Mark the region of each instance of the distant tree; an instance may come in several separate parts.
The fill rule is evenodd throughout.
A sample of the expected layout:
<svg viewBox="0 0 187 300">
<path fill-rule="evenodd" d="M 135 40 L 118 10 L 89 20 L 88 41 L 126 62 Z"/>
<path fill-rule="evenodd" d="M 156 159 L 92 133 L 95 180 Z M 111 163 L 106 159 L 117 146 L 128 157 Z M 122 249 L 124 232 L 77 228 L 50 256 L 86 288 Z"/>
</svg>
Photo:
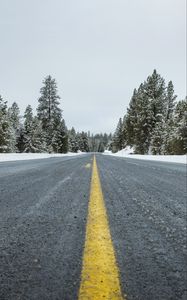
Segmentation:
<svg viewBox="0 0 187 300">
<path fill-rule="evenodd" d="M 0 95 L 0 153 L 13 152 L 15 152 L 16 148 L 16 140 L 15 133 L 9 118 L 7 108 L 7 104 Z"/>
<path fill-rule="evenodd" d="M 26 134 L 26 139 L 25 143 L 24 152 L 29 153 L 38 153 L 47 152 L 46 142 L 45 141 L 45 137 L 43 134 L 42 125 L 41 121 L 39 121 L 37 117 L 34 117 L 32 123 L 31 128 L 27 135 Z"/>
<path fill-rule="evenodd" d="M 79 150 L 82 152 L 89 152 L 89 144 L 88 137 L 86 132 L 81 132 L 83 133 L 78 133 L 77 136 L 78 146 L 79 144 Z"/>
<path fill-rule="evenodd" d="M 31 132 L 32 125 L 33 121 L 33 111 L 31 105 L 28 105 L 25 110 L 24 117 L 24 123 L 25 133 L 28 134 Z"/>
<path fill-rule="evenodd" d="M 53 79 L 52 79 L 51 75 L 47 76 L 43 82 L 44 86 L 40 89 L 41 96 L 38 101 L 39 103 L 37 110 L 37 114 L 38 118 L 42 125 L 42 128 L 45 134 L 46 138 L 46 142 L 49 149 L 49 151 L 54 151 L 53 147 L 53 145 L 55 149 L 55 145 L 52 144 L 52 141 L 54 141 L 53 137 L 56 133 L 55 132 L 59 126 L 62 120 L 62 112 L 59 106 L 60 102 L 59 103 L 60 98 L 57 93 L 57 87 L 55 79 Z"/>
<path fill-rule="evenodd" d="M 176 108 L 174 114 L 174 123 L 172 127 L 172 132 L 171 130 L 170 135 L 168 143 L 168 149 L 170 154 L 178 154 L 178 155 L 187 153 L 187 99 L 180 101 L 176 104 Z"/>
<path fill-rule="evenodd" d="M 66 126 L 64 120 L 62 120 L 59 124 L 54 133 L 53 140 L 52 139 L 53 148 L 54 152 L 59 153 L 67 153 L 68 151 L 68 135 Z"/>
<path fill-rule="evenodd" d="M 164 119 L 163 121 L 157 122 L 153 130 L 150 145 L 150 149 L 152 154 L 155 155 L 160 154 L 158 155 L 164 154 L 164 148 L 165 131 L 165 124 Z"/>
<path fill-rule="evenodd" d="M 101 142 L 99 143 L 98 152 L 102 152 L 100 153 L 104 152 L 105 148 L 103 142 Z"/>
<path fill-rule="evenodd" d="M 21 136 L 21 132 L 22 126 L 20 120 L 21 119 L 20 114 L 20 110 L 18 104 L 15 102 L 14 101 L 12 105 L 8 110 L 8 116 L 11 126 L 12 130 L 12 134 L 14 137 L 14 151 L 19 151 L 20 141 Z M 19 142 L 19 146 L 18 144 Z"/>
<path fill-rule="evenodd" d="M 123 149 L 124 145 L 124 130 L 122 118 L 120 118 L 118 122 L 117 127 L 115 131 L 112 143 L 112 146 L 113 152 L 116 152 L 122 149 Z"/>
<path fill-rule="evenodd" d="M 177 97 L 174 92 L 174 87 L 172 81 L 169 81 L 167 88 L 166 97 L 166 120 L 168 120 L 172 119 L 176 103 L 175 101 Z"/>
<path fill-rule="evenodd" d="M 20 125 L 19 132 L 19 134 L 17 138 L 16 144 L 18 152 L 22 153 L 23 151 L 24 153 L 26 140 L 25 130 L 23 125 Z"/>
<path fill-rule="evenodd" d="M 9 118 L 13 128 L 14 128 L 15 132 L 19 130 L 20 122 L 20 111 L 17 103 L 15 101 L 10 108 L 9 107 L 8 112 Z"/>
<path fill-rule="evenodd" d="M 138 90 L 134 89 L 133 95 L 131 99 L 129 104 L 129 108 L 127 108 L 126 123 L 127 137 L 127 141 L 128 145 L 133 146 L 135 143 L 135 127 L 137 123 L 137 107 L 136 103 L 137 99 L 137 91 Z"/>
<path fill-rule="evenodd" d="M 77 153 L 79 149 L 79 147 L 77 139 L 77 135 L 75 129 L 72 127 L 71 131 L 70 129 L 68 133 L 69 150 L 71 152 Z"/>
</svg>

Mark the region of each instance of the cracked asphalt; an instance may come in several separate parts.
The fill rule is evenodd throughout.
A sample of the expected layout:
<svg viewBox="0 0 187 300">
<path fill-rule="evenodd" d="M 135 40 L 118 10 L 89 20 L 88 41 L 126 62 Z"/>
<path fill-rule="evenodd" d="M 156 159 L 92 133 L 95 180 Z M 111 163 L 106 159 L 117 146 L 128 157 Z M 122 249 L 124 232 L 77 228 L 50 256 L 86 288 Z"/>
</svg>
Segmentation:
<svg viewBox="0 0 187 300">
<path fill-rule="evenodd" d="M 72 300 L 77 299 L 80 283 L 88 206 L 92 168 L 87 166 L 92 163 L 93 153 L 75 157 L 55 158 L 37 160 L 0 163 L 0 300 Z M 154 299 L 169 300 L 187 299 L 186 278 L 186 166 L 181 164 L 168 163 L 119 158 L 97 154 L 96 157 L 116 258 L 119 267 L 122 292 L 127 295 L 127 299 L 150 300 Z"/>
</svg>

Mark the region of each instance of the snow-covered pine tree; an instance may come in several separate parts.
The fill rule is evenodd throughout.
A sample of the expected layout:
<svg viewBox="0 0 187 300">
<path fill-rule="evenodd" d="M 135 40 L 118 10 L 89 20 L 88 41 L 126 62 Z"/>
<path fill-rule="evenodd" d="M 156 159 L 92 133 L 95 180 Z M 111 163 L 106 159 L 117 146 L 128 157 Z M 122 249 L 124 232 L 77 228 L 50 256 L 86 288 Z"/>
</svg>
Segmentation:
<svg viewBox="0 0 187 300">
<path fill-rule="evenodd" d="M 136 120 L 133 127 L 135 150 L 135 152 L 143 154 L 149 153 L 152 136 L 155 126 L 158 129 L 157 123 L 162 121 L 165 116 L 166 112 L 165 82 L 164 79 L 158 74 L 156 70 L 154 70 L 152 75 L 147 78 L 147 81 L 141 84 L 136 94 L 135 110 L 136 114 Z M 128 125 L 127 130 L 128 132 Z"/>
<path fill-rule="evenodd" d="M 32 123 L 30 130 L 25 137 L 25 141 L 24 152 L 29 153 L 38 153 L 47 152 L 46 142 L 45 141 L 45 137 L 43 133 L 42 124 L 40 120 L 39 121 L 37 117 L 34 117 Z"/>
<path fill-rule="evenodd" d="M 187 153 L 187 98 L 184 100 L 182 100 L 177 103 L 176 108 L 174 114 L 174 121 L 173 130 L 171 131 L 168 143 L 169 151 L 172 154 L 178 154 L 178 155 Z"/>
<path fill-rule="evenodd" d="M 133 146 L 135 143 L 135 134 L 134 130 L 137 122 L 137 113 L 136 109 L 137 109 L 136 103 L 137 97 L 137 91 L 138 90 L 134 89 L 132 98 L 131 99 L 129 104 L 129 108 L 127 108 L 126 121 L 126 129 L 127 137 L 126 135 L 127 140 L 127 144 L 131 146 Z"/>
<path fill-rule="evenodd" d="M 24 152 L 26 139 L 25 130 L 23 124 L 21 124 L 19 130 L 19 136 L 17 137 L 17 141 L 16 145 L 19 153 L 20 151 L 20 153 Z"/>
<path fill-rule="evenodd" d="M 32 134 L 33 126 L 33 111 L 31 105 L 28 105 L 25 110 L 23 118 L 24 120 L 23 124 L 20 129 L 20 132 L 17 144 L 18 148 L 20 152 L 33 152 L 32 141 L 31 143 L 33 132 Z"/>
<path fill-rule="evenodd" d="M 167 88 L 166 95 L 166 107 L 165 126 L 163 132 L 163 138 L 164 136 L 163 145 L 163 154 L 171 154 L 172 152 L 171 146 L 170 142 L 172 134 L 174 131 L 174 114 L 176 103 L 176 101 L 175 101 L 177 97 L 174 92 L 174 87 L 172 81 L 169 81 Z"/>
<path fill-rule="evenodd" d="M 57 153 L 67 153 L 68 151 L 68 135 L 66 125 L 64 120 L 62 120 L 58 125 L 55 131 L 54 130 L 53 140 L 52 138 L 53 151 Z"/>
<path fill-rule="evenodd" d="M 99 143 L 98 152 L 102 152 L 100 153 L 104 152 L 105 148 L 103 142 L 102 141 Z"/>
<path fill-rule="evenodd" d="M 77 137 L 79 148 L 79 150 L 82 152 L 89 152 L 89 143 L 87 133 L 83 132 L 80 133 L 79 134 L 78 132 Z"/>
<path fill-rule="evenodd" d="M 13 152 L 15 152 L 16 148 L 16 139 L 14 130 L 10 121 L 9 116 L 8 118 L 7 104 L 0 95 L 0 153 Z"/>
<path fill-rule="evenodd" d="M 149 149 L 150 142 L 150 138 L 151 126 L 150 121 L 152 113 L 152 112 L 149 106 L 149 100 L 145 92 L 145 83 L 141 84 L 137 92 L 136 99 L 136 120 L 134 123 L 133 133 L 134 135 L 134 145 L 135 153 L 143 154 L 148 153 Z"/>
<path fill-rule="evenodd" d="M 70 152 L 77 153 L 79 149 L 79 148 L 76 135 L 76 132 L 73 126 L 70 131 L 69 129 L 68 135 L 69 149 Z"/>
<path fill-rule="evenodd" d="M 123 149 L 124 145 L 124 130 L 122 118 L 120 118 L 118 122 L 117 127 L 115 131 L 112 143 L 112 152 L 116 152 L 122 149 Z"/>
<path fill-rule="evenodd" d="M 166 130 L 165 126 L 166 126 L 165 120 L 163 119 L 161 120 L 155 124 L 155 126 L 153 130 L 150 145 L 150 149 L 152 154 L 155 155 L 159 155 L 164 154 L 164 145 Z"/>
<path fill-rule="evenodd" d="M 154 70 L 152 75 L 148 77 L 145 88 L 145 92 L 147 97 L 148 97 L 148 104 L 147 108 L 149 112 L 148 121 L 149 126 L 148 131 L 148 142 L 150 143 L 154 129 L 156 126 L 157 135 L 159 127 L 160 129 L 164 126 L 163 122 L 164 122 L 167 111 L 167 105 L 165 89 L 165 80 L 158 74 L 156 70 Z M 157 124 L 161 122 L 161 125 Z"/>
<path fill-rule="evenodd" d="M 57 93 L 57 86 L 55 78 L 54 80 L 50 75 L 48 76 L 47 76 L 43 82 L 44 86 L 40 89 L 41 96 L 38 100 L 39 104 L 37 108 L 37 114 L 39 121 L 41 121 L 43 131 L 44 131 L 46 138 L 46 142 L 49 149 L 49 151 L 54 151 L 52 141 L 54 140 L 53 137 L 61 121 L 62 117 L 62 112 L 59 106 L 60 102 L 59 103 L 60 98 Z"/>
<path fill-rule="evenodd" d="M 25 110 L 24 115 L 24 125 L 25 133 L 28 134 L 31 132 L 32 125 L 33 119 L 33 111 L 31 105 L 28 105 Z"/>
<path fill-rule="evenodd" d="M 172 119 L 174 111 L 176 105 L 176 101 L 175 101 L 177 97 L 177 94 L 176 96 L 174 90 L 174 86 L 172 82 L 173 81 L 169 81 L 167 88 L 166 95 L 166 120 L 168 120 Z"/>
<path fill-rule="evenodd" d="M 20 111 L 17 103 L 15 102 L 14 101 L 12 105 L 8 110 L 8 112 L 9 118 L 15 131 L 17 131 L 19 129 L 20 123 Z"/>
<path fill-rule="evenodd" d="M 15 137 L 15 147 L 16 151 L 20 151 L 19 150 L 21 135 L 22 128 L 20 120 L 21 119 L 20 114 L 20 110 L 18 104 L 15 102 L 13 102 L 13 103 L 9 109 L 8 110 L 8 116 L 11 124 L 12 130 L 12 135 L 16 136 Z M 18 145 L 19 142 L 19 147 Z"/>
<path fill-rule="evenodd" d="M 149 76 L 145 82 L 141 84 L 138 90 L 134 90 L 124 123 L 124 140 L 127 141 L 127 145 L 134 146 L 135 152 L 142 154 L 150 153 L 159 154 L 181 154 L 186 153 L 187 144 L 186 111 L 186 105 L 187 101 L 180 101 L 176 106 L 176 96 L 174 92 L 174 87 L 172 82 L 170 80 L 166 89 L 164 79 L 154 70 L 151 76 Z M 118 134 L 115 132 L 111 146 L 114 152 L 120 149 L 118 143 Z"/>
</svg>

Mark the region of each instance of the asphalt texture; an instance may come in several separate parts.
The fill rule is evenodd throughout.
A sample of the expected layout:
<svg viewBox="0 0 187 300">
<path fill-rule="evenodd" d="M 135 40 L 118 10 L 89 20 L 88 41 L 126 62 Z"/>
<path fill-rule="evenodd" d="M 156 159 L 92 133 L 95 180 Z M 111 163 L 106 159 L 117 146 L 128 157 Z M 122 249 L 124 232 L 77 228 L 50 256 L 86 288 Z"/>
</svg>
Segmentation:
<svg viewBox="0 0 187 300">
<path fill-rule="evenodd" d="M 0 163 L 0 300 L 72 300 L 77 299 L 80 283 L 88 206 L 92 168 L 87 166 L 92 163 L 93 154 L 63 158 L 54 158 L 38 160 Z M 150 300 L 169 300 L 187 299 L 186 278 L 186 165 L 146 161 L 113 157 L 96 154 L 97 164 L 99 171 L 116 258 L 119 267 L 122 292 L 127 295 L 127 299 Z"/>
</svg>

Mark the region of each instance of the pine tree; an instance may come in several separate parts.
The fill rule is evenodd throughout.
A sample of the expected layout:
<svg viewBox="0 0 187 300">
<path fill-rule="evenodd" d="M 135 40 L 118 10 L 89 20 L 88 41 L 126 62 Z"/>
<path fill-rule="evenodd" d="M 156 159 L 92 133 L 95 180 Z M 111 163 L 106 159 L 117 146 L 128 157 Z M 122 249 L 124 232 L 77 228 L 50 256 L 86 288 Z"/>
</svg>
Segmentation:
<svg viewBox="0 0 187 300">
<path fill-rule="evenodd" d="M 174 93 L 174 87 L 172 81 L 169 81 L 167 88 L 166 97 L 166 110 L 165 127 L 162 133 L 164 137 L 163 144 L 163 153 L 166 154 L 172 154 L 173 152 L 171 145 L 171 141 L 172 131 L 173 133 L 175 129 L 174 120 L 174 115 L 176 103 L 175 101 L 177 97 Z"/>
<path fill-rule="evenodd" d="M 174 111 L 176 103 L 175 101 L 177 97 L 174 93 L 174 87 L 172 81 L 169 81 L 167 88 L 166 99 L 166 120 L 170 120 L 173 116 Z"/>
<path fill-rule="evenodd" d="M 158 154 L 184 154 L 187 150 L 187 129 L 186 124 L 187 120 L 186 105 L 186 101 L 181 101 L 176 104 L 176 99 L 177 97 L 174 92 L 174 87 L 172 81 L 169 81 L 166 89 L 164 79 L 154 70 L 151 76 L 148 77 L 146 81 L 139 86 L 138 90 L 135 89 L 125 116 L 123 122 L 123 129 L 119 130 L 120 126 L 119 122 L 115 132 L 111 146 L 113 151 L 121 150 L 121 145 L 125 146 L 129 145 L 134 147 L 135 153 L 145 154 L 149 153 Z"/>
<path fill-rule="evenodd" d="M 12 126 L 14 129 L 16 133 L 19 129 L 20 123 L 20 111 L 17 103 L 15 101 L 9 109 L 8 108 L 8 113 L 11 124 L 12 122 Z"/>
<path fill-rule="evenodd" d="M 14 150 L 20 152 L 21 149 L 19 148 L 22 148 L 22 142 L 23 144 L 22 137 L 22 125 L 20 121 L 21 119 L 20 114 L 20 110 L 18 104 L 15 102 L 14 101 L 12 105 L 8 110 L 8 117 L 10 121 L 11 125 L 12 136 L 14 136 L 14 141 L 12 141 L 12 146 L 14 143 Z"/>
<path fill-rule="evenodd" d="M 137 121 L 137 110 L 136 112 L 137 107 L 136 103 L 137 99 L 137 91 L 138 90 L 134 89 L 133 95 L 131 99 L 129 104 L 129 108 L 127 108 L 126 122 L 127 140 L 128 145 L 130 145 L 132 147 L 135 143 L 135 128 Z"/>
<path fill-rule="evenodd" d="M 150 143 L 151 149 L 151 153 L 154 155 L 159 155 L 164 154 L 164 149 L 165 131 L 165 121 L 163 120 L 159 121 L 161 122 L 157 122 L 152 133 L 151 141 Z"/>
<path fill-rule="evenodd" d="M 16 145 L 19 153 L 20 151 L 20 153 L 24 152 L 25 148 L 26 138 L 25 130 L 23 125 L 20 125 L 19 134 L 19 136 L 17 137 L 17 141 Z"/>
<path fill-rule="evenodd" d="M 45 137 L 43 134 L 42 125 L 41 121 L 39 121 L 37 117 L 34 117 L 32 123 L 31 128 L 27 135 L 26 134 L 26 139 L 25 143 L 24 152 L 29 153 L 29 152 L 34 153 L 38 153 L 47 152 L 46 142 L 45 141 Z"/>
<path fill-rule="evenodd" d="M 134 124 L 133 133 L 134 131 L 134 143 L 135 153 L 143 154 L 148 153 L 150 144 L 151 135 L 152 127 L 151 123 L 152 115 L 152 111 L 150 107 L 149 99 L 145 92 L 145 83 L 141 84 L 138 90 L 136 98 L 136 121 Z"/>
<path fill-rule="evenodd" d="M 157 123 L 162 122 L 163 118 L 165 118 L 166 110 L 166 104 L 165 83 L 164 79 L 154 70 L 152 75 L 148 77 L 146 81 L 139 86 L 138 90 L 134 90 L 134 92 L 130 103 L 130 107 L 127 112 L 126 123 L 126 128 L 127 142 L 130 146 L 134 145 L 136 153 L 144 154 L 149 152 L 152 138 L 152 134 L 156 126 L 155 134 L 159 126 Z"/>
<path fill-rule="evenodd" d="M 54 132 L 52 143 L 54 152 L 59 153 L 67 153 L 68 151 L 68 135 L 66 126 L 64 120 L 62 120 L 57 127 L 55 133 Z"/>
<path fill-rule="evenodd" d="M 16 148 L 15 146 L 16 142 L 16 139 L 13 127 L 8 116 L 7 105 L 7 103 L 3 100 L 1 96 L 0 97 L 0 153 L 13 152 L 15 152 Z"/>
<path fill-rule="evenodd" d="M 61 121 L 62 117 L 62 112 L 59 106 L 60 102 L 59 103 L 60 98 L 57 93 L 57 87 L 55 79 L 53 79 L 50 75 L 48 76 L 47 76 L 43 82 L 44 86 L 40 89 L 41 96 L 38 101 L 39 103 L 37 110 L 37 114 L 38 118 L 41 122 L 43 131 L 44 131 L 46 138 L 46 142 L 50 152 L 54 150 L 53 147 L 52 141 L 54 140 L 53 137 Z"/>
<path fill-rule="evenodd" d="M 24 123 L 25 133 L 28 134 L 30 133 L 32 127 L 33 117 L 33 111 L 31 105 L 28 105 L 25 110 L 24 117 Z"/>
<path fill-rule="evenodd" d="M 69 145 L 69 151 L 75 153 L 77 153 L 79 149 L 78 143 L 77 140 L 76 132 L 74 128 L 72 126 L 72 128 L 68 133 L 69 139 L 68 137 Z"/>
<path fill-rule="evenodd" d="M 79 150 L 82 152 L 89 152 L 89 145 L 87 133 L 83 132 L 82 133 L 78 133 L 77 135 L 77 139 L 79 147 Z"/>
<path fill-rule="evenodd" d="M 98 152 L 102 152 L 100 153 L 104 152 L 105 148 L 103 142 L 101 142 L 99 143 Z"/>
<path fill-rule="evenodd" d="M 112 145 L 113 152 L 116 152 L 122 149 L 123 149 L 124 145 L 124 131 L 122 118 L 120 118 L 118 122 L 118 124 L 116 130 L 114 134 Z"/>
<path fill-rule="evenodd" d="M 186 154 L 187 152 L 187 102 L 186 100 L 179 101 L 176 106 L 176 108 L 174 114 L 174 124 L 173 129 L 170 136 L 169 143 L 169 152 L 172 154 Z"/>
</svg>

